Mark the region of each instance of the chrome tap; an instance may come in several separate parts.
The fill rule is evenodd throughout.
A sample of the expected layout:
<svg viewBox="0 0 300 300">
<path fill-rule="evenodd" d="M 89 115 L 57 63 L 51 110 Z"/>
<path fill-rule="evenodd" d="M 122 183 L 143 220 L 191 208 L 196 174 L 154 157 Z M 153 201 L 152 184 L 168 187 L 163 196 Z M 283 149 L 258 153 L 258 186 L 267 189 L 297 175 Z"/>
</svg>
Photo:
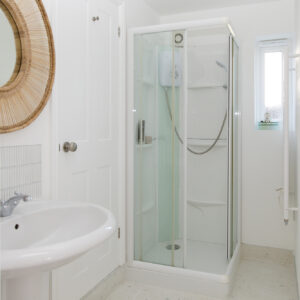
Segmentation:
<svg viewBox="0 0 300 300">
<path fill-rule="evenodd" d="M 22 199 L 25 203 L 26 202 L 32 199 L 32 197 L 28 195 L 26 195 L 19 193 L 15 192 L 15 196 L 12 197 L 5 201 L 0 201 L 0 217 L 5 217 L 10 216 L 15 208 L 20 202 Z"/>
</svg>

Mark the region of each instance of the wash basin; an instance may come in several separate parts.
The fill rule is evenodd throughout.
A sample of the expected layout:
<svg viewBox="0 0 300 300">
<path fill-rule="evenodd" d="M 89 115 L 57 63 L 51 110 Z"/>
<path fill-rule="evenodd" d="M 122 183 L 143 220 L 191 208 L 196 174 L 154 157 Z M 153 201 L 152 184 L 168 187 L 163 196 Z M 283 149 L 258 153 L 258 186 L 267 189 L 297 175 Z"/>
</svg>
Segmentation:
<svg viewBox="0 0 300 300">
<path fill-rule="evenodd" d="M 83 254 L 107 239 L 113 234 L 116 228 L 116 223 L 114 217 L 110 211 L 100 206 L 86 203 L 74 203 L 44 202 L 33 201 L 30 203 L 23 204 L 16 208 L 13 215 L 9 217 L 0 219 L 1 239 L 1 267 L 2 273 L 10 277 L 18 273 L 26 272 L 27 274 L 30 270 L 39 271 L 48 271 L 70 261 Z"/>
</svg>

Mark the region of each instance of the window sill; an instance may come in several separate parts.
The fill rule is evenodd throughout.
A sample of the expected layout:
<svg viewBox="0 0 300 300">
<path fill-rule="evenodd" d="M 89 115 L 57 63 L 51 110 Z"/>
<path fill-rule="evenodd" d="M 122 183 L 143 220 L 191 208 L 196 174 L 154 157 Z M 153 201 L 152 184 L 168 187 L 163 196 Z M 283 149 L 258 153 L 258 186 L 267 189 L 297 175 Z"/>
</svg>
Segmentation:
<svg viewBox="0 0 300 300">
<path fill-rule="evenodd" d="M 281 126 L 279 125 L 282 123 L 278 122 L 261 122 L 257 123 L 257 129 L 260 130 L 276 130 L 280 129 Z"/>
</svg>

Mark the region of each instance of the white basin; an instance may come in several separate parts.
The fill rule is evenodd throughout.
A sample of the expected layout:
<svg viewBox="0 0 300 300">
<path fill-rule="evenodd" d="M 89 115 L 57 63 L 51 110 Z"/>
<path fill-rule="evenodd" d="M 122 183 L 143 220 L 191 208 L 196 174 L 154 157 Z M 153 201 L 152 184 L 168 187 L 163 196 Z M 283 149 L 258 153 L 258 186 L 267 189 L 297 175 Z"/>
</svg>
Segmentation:
<svg viewBox="0 0 300 300">
<path fill-rule="evenodd" d="M 23 273 L 27 274 L 31 271 L 43 272 L 48 271 L 70 261 L 94 247 L 110 237 L 116 229 L 116 224 L 115 219 L 110 211 L 100 206 L 86 203 L 81 204 L 52 202 L 37 202 L 25 203 L 16 208 L 12 216 L 0 219 L 1 237 L 1 265 L 2 275 L 8 278 L 14 277 Z"/>
</svg>

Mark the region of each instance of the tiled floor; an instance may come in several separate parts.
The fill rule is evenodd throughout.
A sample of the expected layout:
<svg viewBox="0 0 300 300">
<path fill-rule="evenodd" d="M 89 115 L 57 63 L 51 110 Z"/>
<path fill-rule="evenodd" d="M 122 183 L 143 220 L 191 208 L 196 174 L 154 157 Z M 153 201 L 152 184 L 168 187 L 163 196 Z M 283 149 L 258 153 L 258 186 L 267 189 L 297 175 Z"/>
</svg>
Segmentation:
<svg viewBox="0 0 300 300">
<path fill-rule="evenodd" d="M 244 254 L 238 270 L 234 287 L 232 293 L 227 300 L 297 300 L 297 288 L 294 264 L 293 259 L 283 253 L 277 253 L 274 255 L 262 252 L 258 255 L 254 254 L 251 250 Z M 219 300 L 217 299 L 188 293 L 165 289 L 133 282 L 125 281 L 114 289 L 114 290 L 105 300 Z"/>
</svg>

